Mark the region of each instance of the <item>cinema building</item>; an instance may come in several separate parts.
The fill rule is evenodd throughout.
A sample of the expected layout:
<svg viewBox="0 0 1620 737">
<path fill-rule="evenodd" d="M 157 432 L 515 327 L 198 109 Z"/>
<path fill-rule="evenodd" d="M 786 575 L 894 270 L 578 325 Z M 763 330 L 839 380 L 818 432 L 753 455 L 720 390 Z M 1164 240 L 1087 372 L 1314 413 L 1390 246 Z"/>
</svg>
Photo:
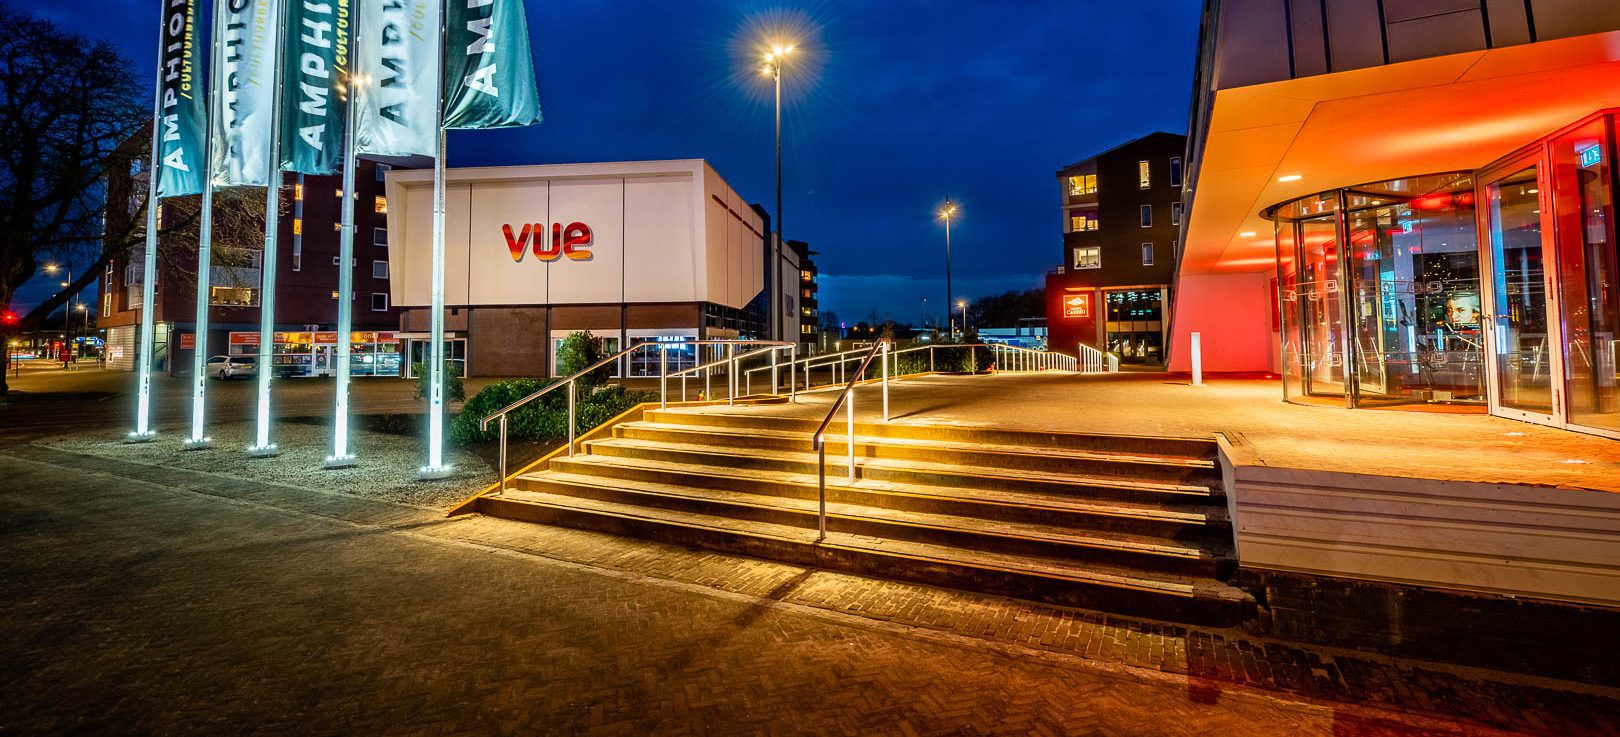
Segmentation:
<svg viewBox="0 0 1620 737">
<path fill-rule="evenodd" d="M 1609 0 L 1341 0 L 1322 3 L 1281 0 L 1208 0 L 1205 9 L 1184 196 L 1187 212 L 1174 297 L 1170 369 L 1189 370 L 1192 332 L 1200 333 L 1204 371 L 1275 372 L 1287 401 L 1345 406 L 1475 411 L 1620 438 L 1620 265 L 1614 220 L 1616 113 L 1620 111 L 1620 4 Z"/>
<path fill-rule="evenodd" d="M 570 332 L 587 331 L 601 338 L 608 353 L 640 342 L 762 337 L 766 332 L 763 308 L 769 225 L 764 213 L 737 194 L 704 160 L 678 160 L 451 169 L 447 174 L 446 329 L 449 356 L 471 376 L 558 376 L 557 347 Z M 411 362 L 422 362 L 429 344 L 433 185 L 431 171 L 394 171 L 387 176 L 388 228 L 391 235 L 390 303 L 402 310 L 398 335 Z M 798 332 L 803 308 L 795 295 L 814 292 L 791 249 L 778 266 L 783 293 L 774 303 L 781 310 L 786 333 Z M 616 369 L 620 375 L 656 375 L 658 356 L 634 354 Z M 699 357 L 689 349 L 669 353 L 678 364 L 688 365 Z"/>
</svg>

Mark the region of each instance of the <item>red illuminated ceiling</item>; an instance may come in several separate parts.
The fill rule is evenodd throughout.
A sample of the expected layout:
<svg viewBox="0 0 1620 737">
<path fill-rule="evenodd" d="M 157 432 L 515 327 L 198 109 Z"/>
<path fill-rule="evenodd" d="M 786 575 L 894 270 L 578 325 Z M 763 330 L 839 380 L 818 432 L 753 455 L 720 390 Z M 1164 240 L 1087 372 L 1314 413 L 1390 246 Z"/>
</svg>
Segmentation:
<svg viewBox="0 0 1620 737">
<path fill-rule="evenodd" d="M 1204 274 L 1261 271 L 1275 266 L 1270 223 L 1258 214 L 1267 206 L 1328 189 L 1419 174 L 1476 168 L 1596 111 L 1620 105 L 1620 31 L 1420 60 L 1361 70 L 1218 91 L 1194 199 L 1181 273 Z M 1278 182 L 1288 175 L 1299 175 L 1296 181 Z"/>
</svg>

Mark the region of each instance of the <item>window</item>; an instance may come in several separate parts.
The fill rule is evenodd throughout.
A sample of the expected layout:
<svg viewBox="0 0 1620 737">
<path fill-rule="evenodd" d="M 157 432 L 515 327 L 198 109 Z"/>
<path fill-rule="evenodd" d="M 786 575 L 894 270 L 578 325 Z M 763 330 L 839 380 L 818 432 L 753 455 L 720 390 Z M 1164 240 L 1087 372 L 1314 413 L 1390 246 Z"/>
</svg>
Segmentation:
<svg viewBox="0 0 1620 737">
<path fill-rule="evenodd" d="M 340 188 L 335 188 L 335 198 L 343 198 L 343 190 Z"/>
<path fill-rule="evenodd" d="M 387 260 L 373 260 L 373 278 L 380 279 L 387 279 L 389 276 L 388 268 L 389 264 Z"/>
<path fill-rule="evenodd" d="M 377 163 L 375 171 L 375 177 L 376 181 L 381 182 L 385 181 L 385 176 L 387 172 L 391 170 L 391 166 L 387 164 Z"/>
<path fill-rule="evenodd" d="M 806 335 L 815 334 L 815 326 L 808 324 L 801 324 L 801 334 Z"/>
<path fill-rule="evenodd" d="M 1096 211 L 1071 211 L 1070 218 L 1070 232 L 1097 231 L 1099 224 Z"/>
<path fill-rule="evenodd" d="M 1149 189 L 1151 185 L 1151 169 L 1149 161 L 1144 160 L 1139 162 L 1139 189 Z"/>
<path fill-rule="evenodd" d="M 376 196 L 374 199 L 374 212 L 381 214 L 386 214 L 388 211 L 386 196 Z"/>
<path fill-rule="evenodd" d="M 294 199 L 299 201 L 303 200 L 304 192 L 303 184 L 294 184 Z"/>
<path fill-rule="evenodd" d="M 1182 186 L 1183 180 L 1183 162 L 1181 157 L 1171 157 L 1169 164 L 1170 182 L 1171 186 L 1176 187 Z"/>
<path fill-rule="evenodd" d="M 103 316 L 110 315 L 112 311 L 112 291 L 106 291 L 103 295 L 103 303 L 101 313 Z"/>
<path fill-rule="evenodd" d="M 371 298 L 371 307 L 372 311 L 387 311 L 389 308 L 389 295 L 386 293 L 372 293 Z"/>
<path fill-rule="evenodd" d="M 333 222 L 333 227 L 334 231 L 341 232 L 342 226 L 341 221 Z"/>
<path fill-rule="evenodd" d="M 339 300 L 339 293 L 336 289 L 331 292 L 331 300 Z"/>
<path fill-rule="evenodd" d="M 210 291 L 210 304 L 216 306 L 239 307 L 251 307 L 258 305 L 257 290 L 247 287 L 211 286 Z"/>
<path fill-rule="evenodd" d="M 293 219 L 292 224 L 292 232 L 294 236 L 298 236 L 302 235 L 302 219 Z"/>
<path fill-rule="evenodd" d="M 388 228 L 378 227 L 374 229 L 374 245 L 384 247 L 388 246 Z"/>
<path fill-rule="evenodd" d="M 301 271 L 301 251 L 295 250 L 291 255 L 291 271 Z"/>
<path fill-rule="evenodd" d="M 1154 245 L 1151 243 L 1141 243 L 1142 257 L 1142 263 L 1145 267 L 1154 265 Z"/>
<path fill-rule="evenodd" d="M 1140 211 L 1141 227 L 1147 228 L 1152 226 L 1152 222 L 1153 218 L 1151 205 L 1140 205 Z"/>
<path fill-rule="evenodd" d="M 1096 269 L 1101 268 L 1101 247 L 1091 246 L 1093 247 L 1077 247 L 1073 249 L 1073 268 L 1077 270 L 1084 269 Z"/>
<path fill-rule="evenodd" d="M 1097 178 L 1095 173 L 1089 174 L 1076 175 L 1068 177 L 1068 192 L 1070 196 L 1075 196 L 1093 194 L 1097 191 Z"/>
<path fill-rule="evenodd" d="M 1172 225 L 1180 225 L 1181 223 L 1183 211 L 1183 203 L 1179 202 L 1172 203 L 1171 222 Z"/>
</svg>

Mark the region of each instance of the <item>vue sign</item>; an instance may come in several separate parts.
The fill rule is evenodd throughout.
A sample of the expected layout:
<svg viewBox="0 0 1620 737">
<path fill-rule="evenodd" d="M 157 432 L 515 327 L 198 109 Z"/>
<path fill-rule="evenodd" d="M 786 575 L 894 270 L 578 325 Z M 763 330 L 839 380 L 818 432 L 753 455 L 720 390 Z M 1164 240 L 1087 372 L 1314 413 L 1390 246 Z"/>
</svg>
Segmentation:
<svg viewBox="0 0 1620 737">
<path fill-rule="evenodd" d="M 589 226 L 578 221 L 565 226 L 559 223 L 552 223 L 548 240 L 546 225 L 542 223 L 522 224 L 520 230 L 514 231 L 512 224 L 503 224 L 502 230 L 511 255 L 515 262 L 521 262 L 526 250 L 532 250 L 536 258 L 544 262 L 554 261 L 566 256 L 569 260 L 583 261 L 592 259 L 592 255 L 589 249 L 592 244 L 593 235 Z"/>
</svg>

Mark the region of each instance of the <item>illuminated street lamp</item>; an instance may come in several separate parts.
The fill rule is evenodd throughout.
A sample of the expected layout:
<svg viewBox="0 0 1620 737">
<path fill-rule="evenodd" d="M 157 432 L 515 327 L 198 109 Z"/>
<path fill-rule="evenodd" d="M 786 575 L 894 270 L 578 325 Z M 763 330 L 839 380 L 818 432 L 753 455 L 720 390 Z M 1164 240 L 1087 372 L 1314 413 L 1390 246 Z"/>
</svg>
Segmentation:
<svg viewBox="0 0 1620 737">
<path fill-rule="evenodd" d="M 965 337 L 967 325 L 967 312 L 968 302 L 965 300 L 959 300 L 957 304 L 958 307 L 961 312 L 962 319 L 961 323 L 964 336 Z"/>
<path fill-rule="evenodd" d="M 768 329 L 771 340 L 781 339 L 780 269 L 783 232 L 782 143 L 782 93 L 781 78 L 782 66 L 795 50 L 795 45 L 776 43 L 763 56 L 762 74 L 773 79 L 775 91 L 775 120 L 776 236 L 771 248 L 772 260 L 767 271 L 768 281 L 767 286 L 769 297 L 767 301 L 769 313 Z"/>
<path fill-rule="evenodd" d="M 939 212 L 939 217 L 945 221 L 945 254 L 946 258 L 945 275 L 947 298 L 943 304 L 947 310 L 947 322 L 949 326 L 949 338 L 954 341 L 955 337 L 955 326 L 950 314 L 950 306 L 953 293 L 951 286 L 951 232 L 950 228 L 952 220 L 958 213 L 957 206 L 948 198 Z"/>
<path fill-rule="evenodd" d="M 61 288 L 65 289 L 71 286 L 72 278 L 71 265 L 64 267 L 54 263 L 48 263 L 42 268 L 47 274 L 54 275 L 61 271 L 64 275 L 66 281 L 59 282 Z M 72 311 L 74 307 L 73 300 L 70 298 L 65 317 L 67 334 L 63 339 L 72 347 Z M 79 303 L 77 309 L 83 310 L 83 304 Z M 70 349 L 76 352 L 75 347 Z"/>
</svg>

